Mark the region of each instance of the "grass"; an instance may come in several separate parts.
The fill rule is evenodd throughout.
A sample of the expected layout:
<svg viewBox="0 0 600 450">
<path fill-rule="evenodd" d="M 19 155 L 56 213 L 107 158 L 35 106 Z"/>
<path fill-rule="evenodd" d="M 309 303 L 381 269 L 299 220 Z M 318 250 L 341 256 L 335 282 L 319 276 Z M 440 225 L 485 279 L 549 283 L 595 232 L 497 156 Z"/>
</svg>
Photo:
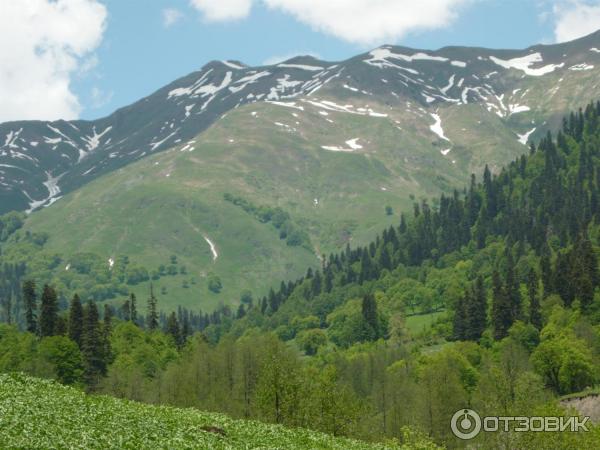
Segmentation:
<svg viewBox="0 0 600 450">
<path fill-rule="evenodd" d="M 406 326 L 409 331 L 414 335 L 422 332 L 429 328 L 432 324 L 446 313 L 445 311 L 438 311 L 432 313 L 426 314 L 422 314 L 414 315 L 406 317 Z"/>
<path fill-rule="evenodd" d="M 183 409 L 161 406 L 152 406 L 105 396 L 89 396 L 80 391 L 51 381 L 38 379 L 19 374 L 0 374 L 0 447 L 4 449 L 28 448 L 87 449 L 303 449 L 337 449 L 341 450 L 366 449 L 407 448 L 394 445 L 374 444 L 336 437 L 303 429 L 292 429 L 281 426 L 252 421 L 234 420 L 222 414 L 208 413 L 192 409 Z M 417 448 L 436 448 L 431 445 L 422 445 Z"/>
</svg>

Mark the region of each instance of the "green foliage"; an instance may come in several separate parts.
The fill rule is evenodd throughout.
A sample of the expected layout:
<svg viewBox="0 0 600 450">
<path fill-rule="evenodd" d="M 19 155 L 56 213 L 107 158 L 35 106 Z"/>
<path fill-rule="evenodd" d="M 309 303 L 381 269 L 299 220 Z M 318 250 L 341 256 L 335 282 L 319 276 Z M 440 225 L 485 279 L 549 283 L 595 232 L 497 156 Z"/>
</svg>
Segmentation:
<svg viewBox="0 0 600 450">
<path fill-rule="evenodd" d="M 209 290 L 217 294 L 222 290 L 223 286 L 221 280 L 219 276 L 213 273 L 212 273 L 208 275 L 207 282 L 207 286 Z"/>
<path fill-rule="evenodd" d="M 127 448 L 144 449 L 169 448 L 272 448 L 301 449 L 312 448 L 345 450 L 362 449 L 383 449 L 384 446 L 328 436 L 323 434 L 302 429 L 290 429 L 258 422 L 234 420 L 220 414 L 203 412 L 195 410 L 152 406 L 101 396 L 88 396 L 77 390 L 46 381 L 17 374 L 13 375 L 1 374 L 0 379 L 0 408 L 5 412 L 2 419 L 14 425 L 0 429 L 0 445 L 4 448 L 27 448 L 74 447 L 115 449 Z M 419 445 L 411 448 L 436 448 L 423 437 L 419 437 Z M 35 423 L 26 434 L 21 431 Z M 409 449 L 398 444 L 397 449 Z"/>
<path fill-rule="evenodd" d="M 247 213 L 252 215 L 262 223 L 271 223 L 279 232 L 279 237 L 286 240 L 287 245 L 292 246 L 302 246 L 310 248 L 310 238 L 306 232 L 301 229 L 298 225 L 293 222 L 289 214 L 280 207 L 257 206 L 245 199 L 241 197 L 226 193 L 224 199 L 243 209 Z"/>
</svg>

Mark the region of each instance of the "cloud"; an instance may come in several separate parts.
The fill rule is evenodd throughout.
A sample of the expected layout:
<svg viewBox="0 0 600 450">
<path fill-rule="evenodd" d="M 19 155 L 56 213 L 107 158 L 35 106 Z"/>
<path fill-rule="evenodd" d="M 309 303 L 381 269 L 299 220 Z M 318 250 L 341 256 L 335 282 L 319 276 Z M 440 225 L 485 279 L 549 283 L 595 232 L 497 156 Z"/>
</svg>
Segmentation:
<svg viewBox="0 0 600 450">
<path fill-rule="evenodd" d="M 568 1 L 562 1 L 556 4 L 553 9 L 555 20 L 554 34 L 556 42 L 563 42 L 573 40 L 582 37 L 600 29 L 600 1 L 586 1 L 570 0 Z"/>
<path fill-rule="evenodd" d="M 233 21 L 245 18 L 249 15 L 252 5 L 252 0 L 190 0 L 190 5 L 199 11 L 207 22 L 216 22 Z"/>
<path fill-rule="evenodd" d="M 0 1 L 0 16 L 3 22 L 0 31 L 0 121 L 28 119 L 76 119 L 82 109 L 77 96 L 71 91 L 71 78 L 94 61 L 93 52 L 101 42 L 107 14 L 105 6 L 95 0 L 21 0 L 17 1 Z"/>
<path fill-rule="evenodd" d="M 316 30 L 342 39 L 354 43 L 366 45 L 371 45 L 383 42 L 393 42 L 414 31 L 446 27 L 458 16 L 457 8 L 469 2 L 469 0 L 329 0 L 263 0 L 267 6 L 291 14 L 299 20 Z"/>
<path fill-rule="evenodd" d="M 180 10 L 173 8 L 167 8 L 162 10 L 162 14 L 163 22 L 164 27 L 169 28 L 183 18 L 183 14 Z"/>
<path fill-rule="evenodd" d="M 349 42 L 365 45 L 369 45 L 396 41 L 411 32 L 445 27 L 457 19 L 459 7 L 476 0 L 302 0 L 254 0 L 254 3 L 260 3 L 268 7 L 291 15 L 301 22 L 320 32 L 331 35 Z M 202 13 L 207 21 L 218 21 L 239 20 L 249 15 L 253 0 L 190 0 L 191 4 Z"/>
</svg>

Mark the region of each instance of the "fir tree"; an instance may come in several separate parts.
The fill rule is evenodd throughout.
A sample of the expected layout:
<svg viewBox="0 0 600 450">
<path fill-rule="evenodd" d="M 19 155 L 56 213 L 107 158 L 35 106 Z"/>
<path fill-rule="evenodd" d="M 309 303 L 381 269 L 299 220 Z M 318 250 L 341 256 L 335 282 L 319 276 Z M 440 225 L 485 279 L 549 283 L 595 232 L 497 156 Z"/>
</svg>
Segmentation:
<svg viewBox="0 0 600 450">
<path fill-rule="evenodd" d="M 84 362 L 84 379 L 89 389 L 93 391 L 96 387 L 100 378 L 106 372 L 105 353 L 99 323 L 99 316 L 96 304 L 90 300 L 87 304 L 84 311 L 84 323 L 82 337 L 82 354 Z"/>
<path fill-rule="evenodd" d="M 80 348 L 82 347 L 83 317 L 83 308 L 79 297 L 76 293 L 72 299 L 69 310 L 68 323 L 68 335 L 70 339 L 77 343 Z"/>
<path fill-rule="evenodd" d="M 456 340 L 463 340 L 466 338 L 467 318 L 467 305 L 469 294 L 467 290 L 464 296 L 460 296 L 457 301 L 455 308 L 453 322 L 453 338 Z"/>
<path fill-rule="evenodd" d="M 130 300 L 129 304 L 130 308 L 129 316 L 131 321 L 135 324 L 137 323 L 137 301 L 136 297 L 134 293 L 130 293 Z"/>
<path fill-rule="evenodd" d="M 22 288 L 22 292 L 23 300 L 25 308 L 25 312 L 26 330 L 31 333 L 37 333 L 37 319 L 36 315 L 37 303 L 36 286 L 34 280 L 26 280 L 23 284 Z"/>
<path fill-rule="evenodd" d="M 512 324 L 513 310 L 510 300 L 497 270 L 494 270 L 492 278 L 493 289 L 492 308 L 492 322 L 494 333 L 494 339 L 499 340 L 507 336 L 508 330 Z"/>
<path fill-rule="evenodd" d="M 150 288 L 150 295 L 148 301 L 148 306 L 147 325 L 148 329 L 153 330 L 157 329 L 159 325 L 159 318 L 157 308 L 157 300 L 154 294 L 153 287 L 151 283 Z"/>
<path fill-rule="evenodd" d="M 172 312 L 167 319 L 166 328 L 165 332 L 173 338 L 173 340 L 178 347 L 181 347 L 182 339 L 180 326 L 176 316 L 175 312 Z"/>
<path fill-rule="evenodd" d="M 467 317 L 466 338 L 470 340 L 479 340 L 486 328 L 487 322 L 487 297 L 483 279 L 480 275 L 475 282 L 470 297 L 470 301 L 467 305 L 466 309 Z"/>
<path fill-rule="evenodd" d="M 542 326 L 542 318 L 540 310 L 540 305 L 538 293 L 539 287 L 539 283 L 537 274 L 533 268 L 531 268 L 528 275 L 527 283 L 527 287 L 529 299 L 529 322 L 539 330 L 541 330 Z"/>
<path fill-rule="evenodd" d="M 377 303 L 373 294 L 367 294 L 363 297 L 362 304 L 362 314 L 364 326 L 364 340 L 377 340 L 380 336 L 377 309 Z"/>
<path fill-rule="evenodd" d="M 55 335 L 55 328 L 57 323 L 58 313 L 58 305 L 57 296 L 55 290 L 48 285 L 44 285 L 41 301 L 39 328 L 40 336 L 43 337 Z"/>
</svg>

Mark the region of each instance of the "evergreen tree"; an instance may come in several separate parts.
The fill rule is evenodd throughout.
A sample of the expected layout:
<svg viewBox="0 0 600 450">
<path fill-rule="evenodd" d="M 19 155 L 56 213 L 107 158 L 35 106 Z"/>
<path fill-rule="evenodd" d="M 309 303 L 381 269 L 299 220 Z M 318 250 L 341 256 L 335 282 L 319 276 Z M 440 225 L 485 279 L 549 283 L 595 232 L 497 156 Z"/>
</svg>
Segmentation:
<svg viewBox="0 0 600 450">
<path fill-rule="evenodd" d="M 58 318 L 58 305 L 57 296 L 55 290 L 48 285 L 44 285 L 41 301 L 39 328 L 40 336 L 43 337 L 51 336 L 55 335 L 56 330 L 55 330 Z"/>
<path fill-rule="evenodd" d="M 542 318 L 540 310 L 540 305 L 538 293 L 539 287 L 539 283 L 537 274 L 533 268 L 531 268 L 528 275 L 527 283 L 527 287 L 529 299 L 530 306 L 529 307 L 529 322 L 539 330 L 541 330 L 542 326 Z"/>
<path fill-rule="evenodd" d="M 34 280 L 26 280 L 23 284 L 22 288 L 22 292 L 23 300 L 25 308 L 25 312 L 26 330 L 31 333 L 37 333 L 37 319 L 36 315 L 37 303 L 36 286 Z"/>
<path fill-rule="evenodd" d="M 507 267 L 506 272 L 506 285 L 505 283 L 507 297 L 511 307 L 511 323 L 521 318 L 521 300 L 519 282 L 515 270 L 515 266 L 512 252 L 511 245 L 507 243 L 506 250 Z"/>
<path fill-rule="evenodd" d="M 89 389 L 94 390 L 98 383 L 101 376 L 104 375 L 106 370 L 105 353 L 99 322 L 99 316 L 96 304 L 90 300 L 87 304 L 84 310 L 84 323 L 82 337 L 82 354 L 84 362 L 84 379 Z"/>
<path fill-rule="evenodd" d="M 178 347 L 180 347 L 182 343 L 182 339 L 180 326 L 175 313 L 176 312 L 172 312 L 167 319 L 166 328 L 165 332 L 173 338 L 173 340 Z"/>
<path fill-rule="evenodd" d="M 69 309 L 68 324 L 68 337 L 76 343 L 81 349 L 82 345 L 83 319 L 83 308 L 79 297 L 76 293 L 72 299 L 71 304 Z"/>
<path fill-rule="evenodd" d="M 505 288 L 503 284 L 498 271 L 494 270 L 492 278 L 493 289 L 492 308 L 492 322 L 494 333 L 494 337 L 496 340 L 500 340 L 508 335 L 508 330 L 513 322 L 513 308 Z"/>
<path fill-rule="evenodd" d="M 131 312 L 130 299 L 126 299 L 121 308 L 122 316 L 123 320 L 127 322 L 131 320 Z"/>
<path fill-rule="evenodd" d="M 466 338 L 467 318 L 467 305 L 469 294 L 467 290 L 464 296 L 460 296 L 457 301 L 455 308 L 453 322 L 453 338 L 456 340 L 463 340 Z"/>
<path fill-rule="evenodd" d="M 373 294 L 367 294 L 363 297 L 362 304 L 362 313 L 364 328 L 364 334 L 363 338 L 366 340 L 375 340 L 380 337 L 379 322 L 378 324 L 377 303 Z"/>
<path fill-rule="evenodd" d="M 131 321 L 135 324 L 137 323 L 137 301 L 136 297 L 134 293 L 131 293 L 130 296 L 130 303 L 129 301 L 130 311 L 129 316 Z"/>
<path fill-rule="evenodd" d="M 487 322 L 487 297 L 483 279 L 480 275 L 475 281 L 469 303 L 467 305 L 466 312 L 467 318 L 466 339 L 473 340 L 479 340 L 486 328 Z"/>
<path fill-rule="evenodd" d="M 150 288 L 150 296 L 148 300 L 148 304 L 147 325 L 148 329 L 153 330 L 157 329 L 159 325 L 159 317 L 157 309 L 157 300 L 154 294 L 153 287 L 151 283 Z"/>
<path fill-rule="evenodd" d="M 104 311 L 102 327 L 102 335 L 103 355 L 103 359 L 107 365 L 112 360 L 112 350 L 110 340 L 111 335 L 112 331 L 112 319 L 114 315 L 113 309 L 110 305 L 106 304 L 104 306 Z"/>
</svg>

